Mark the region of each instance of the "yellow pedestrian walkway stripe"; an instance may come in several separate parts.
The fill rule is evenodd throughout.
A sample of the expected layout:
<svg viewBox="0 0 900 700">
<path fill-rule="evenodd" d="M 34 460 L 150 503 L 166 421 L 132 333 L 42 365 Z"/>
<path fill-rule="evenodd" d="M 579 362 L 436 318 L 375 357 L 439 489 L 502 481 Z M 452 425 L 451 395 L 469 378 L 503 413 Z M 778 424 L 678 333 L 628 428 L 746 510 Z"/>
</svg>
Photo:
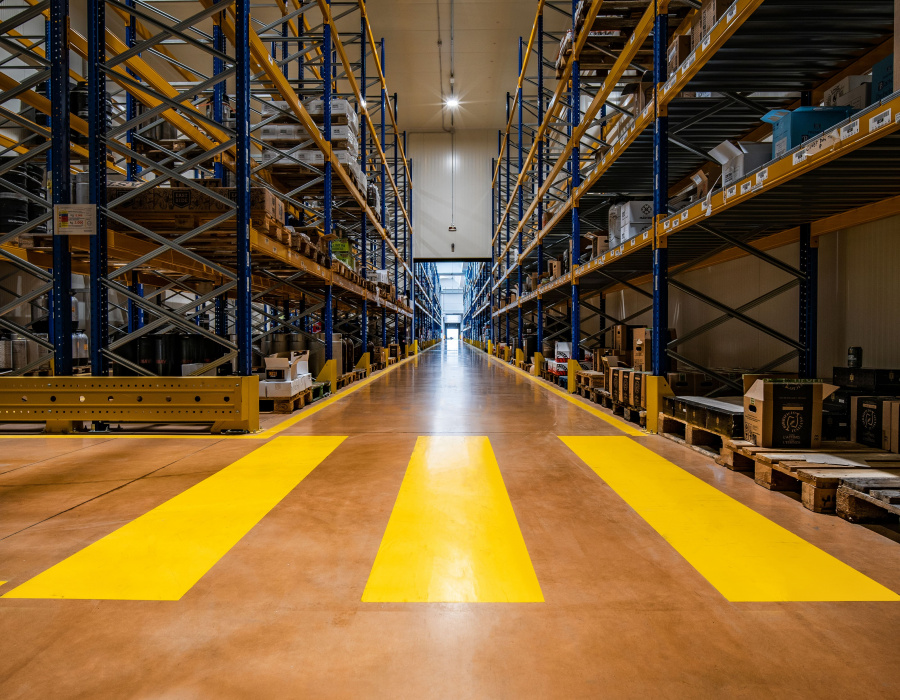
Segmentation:
<svg viewBox="0 0 900 700">
<path fill-rule="evenodd" d="M 900 596 L 627 437 L 561 437 L 562 441 L 677 550 L 687 561 L 730 601 L 898 601 Z"/>
<path fill-rule="evenodd" d="M 418 438 L 362 598 L 363 602 L 543 602 L 543 597 L 488 437 L 435 436 Z"/>
<path fill-rule="evenodd" d="M 5 594 L 4 598 L 114 599 L 125 600 L 178 600 L 275 506 L 343 441 L 345 437 L 278 437 L 182 493 Z"/>
</svg>

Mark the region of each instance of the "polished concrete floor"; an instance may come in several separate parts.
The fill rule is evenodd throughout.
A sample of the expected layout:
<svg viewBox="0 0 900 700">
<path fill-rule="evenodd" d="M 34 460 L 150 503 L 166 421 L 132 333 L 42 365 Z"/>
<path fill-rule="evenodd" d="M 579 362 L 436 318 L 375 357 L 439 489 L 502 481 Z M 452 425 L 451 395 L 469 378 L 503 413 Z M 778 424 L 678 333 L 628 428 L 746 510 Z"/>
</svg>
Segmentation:
<svg viewBox="0 0 900 700">
<path fill-rule="evenodd" d="M 736 601 L 698 565 L 680 533 L 665 530 L 637 493 L 604 478 L 560 441 L 560 436 L 599 436 L 618 446 L 650 455 L 620 469 L 673 468 L 683 479 L 748 512 L 866 581 L 900 592 L 900 544 L 887 534 L 808 511 L 788 495 L 764 491 L 745 476 L 724 470 L 696 453 L 656 436 L 627 437 L 615 426 L 466 346 L 436 347 L 303 420 L 295 421 L 267 440 L 204 438 L 0 438 L 0 582 L 0 616 L 0 698 L 224 698 L 237 697 L 432 698 L 719 697 L 900 698 L 900 602 L 815 600 Z M 385 532 L 410 538 L 412 557 L 431 550 L 429 538 L 459 494 L 427 482 L 411 483 L 413 464 L 427 477 L 432 453 L 449 462 L 438 470 L 453 470 L 454 447 L 482 437 L 485 475 L 500 468 L 488 497 L 511 504 L 504 533 L 525 543 L 516 562 L 496 565 L 486 575 L 502 580 L 515 567 L 534 568 L 521 601 L 538 594 L 543 602 L 378 602 L 366 585 L 393 551 Z M 267 502 L 248 483 L 228 486 L 236 505 L 261 508 L 264 515 L 231 543 L 214 542 L 207 553 L 215 560 L 176 599 L 120 600 L 61 595 L 28 597 L 29 586 L 119 533 L 130 532 L 104 569 L 89 560 L 77 572 L 61 570 L 62 587 L 76 577 L 87 592 L 126 571 L 144 583 L 180 573 L 162 570 L 146 549 L 131 554 L 127 545 L 147 536 L 147 515 L 164 513 L 201 530 L 233 503 L 209 486 L 240 464 L 259 471 L 268 465 L 264 450 L 307 443 L 278 440 L 306 436 L 345 436 L 321 461 L 302 449 L 295 456 L 313 465 Z M 705 502 L 686 503 L 670 522 L 702 522 L 687 538 L 719 529 L 704 516 Z M 391 581 L 414 601 L 418 574 L 393 567 Z M 229 514 L 204 537 L 212 540 L 232 522 Z M 650 483 L 656 499 L 665 501 L 665 487 Z M 475 503 L 472 518 L 495 516 Z M 416 497 L 436 499 L 417 512 Z M 428 444 L 444 445 L 443 453 L 419 449 Z M 207 510 L 191 514 L 191 502 Z"/>
</svg>

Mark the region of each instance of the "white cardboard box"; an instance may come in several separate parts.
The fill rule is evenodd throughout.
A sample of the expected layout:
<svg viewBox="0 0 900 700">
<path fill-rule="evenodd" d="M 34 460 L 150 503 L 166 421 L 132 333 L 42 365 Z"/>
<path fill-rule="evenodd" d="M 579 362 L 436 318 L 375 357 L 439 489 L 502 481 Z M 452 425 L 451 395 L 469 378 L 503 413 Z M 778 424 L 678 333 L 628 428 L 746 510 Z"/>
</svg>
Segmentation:
<svg viewBox="0 0 900 700">
<path fill-rule="evenodd" d="M 295 352 L 279 353 L 265 357 L 265 363 L 267 380 L 280 381 L 296 380 L 300 375 L 309 373 L 308 364 L 310 351 L 305 351 L 300 353 Z"/>
<path fill-rule="evenodd" d="M 824 106 L 843 106 L 851 103 L 839 101 L 839 100 L 850 93 L 855 91 L 862 87 L 864 91 L 868 90 L 867 86 L 871 85 L 872 75 L 863 75 L 861 76 L 849 76 L 840 81 L 830 88 L 826 90 L 823 97 L 824 101 Z"/>
<path fill-rule="evenodd" d="M 620 225 L 620 229 L 623 234 L 627 232 L 627 227 L 634 225 L 640 225 L 649 226 L 653 220 L 653 200 L 636 200 L 627 202 L 621 205 Z"/>
<path fill-rule="evenodd" d="M 290 398 L 300 393 L 303 389 L 300 378 L 289 381 L 273 381 L 269 380 L 265 381 L 266 387 L 267 398 Z"/>
<path fill-rule="evenodd" d="M 772 156 L 772 143 L 747 142 L 743 141 L 739 142 L 727 140 L 708 153 L 711 157 L 722 165 L 722 173 L 723 185 L 727 188 L 769 161 Z"/>
</svg>

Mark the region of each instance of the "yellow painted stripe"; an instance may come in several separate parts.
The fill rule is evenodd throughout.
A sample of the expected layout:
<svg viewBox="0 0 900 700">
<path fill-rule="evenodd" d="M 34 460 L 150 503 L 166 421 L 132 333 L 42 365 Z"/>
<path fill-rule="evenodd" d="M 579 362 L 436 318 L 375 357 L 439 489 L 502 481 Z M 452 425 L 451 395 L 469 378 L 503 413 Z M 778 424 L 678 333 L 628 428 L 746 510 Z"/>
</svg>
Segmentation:
<svg viewBox="0 0 900 700">
<path fill-rule="evenodd" d="M 8 598 L 116 599 L 121 600 L 178 600 L 278 503 L 343 441 L 345 437 L 280 437 L 255 450 L 248 455 L 2 596 Z"/>
<path fill-rule="evenodd" d="M 900 596 L 627 437 L 561 437 L 562 441 L 587 464 L 728 600 L 736 602 L 761 601 L 898 601 Z"/>
<path fill-rule="evenodd" d="M 543 602 L 543 597 L 488 437 L 435 436 L 418 438 L 362 598 L 363 602 Z"/>
<path fill-rule="evenodd" d="M 576 396 L 560 389 L 556 386 L 545 380 L 530 374 L 491 355 L 484 355 L 489 359 L 537 384 L 544 389 L 571 403 L 581 409 L 599 418 L 630 436 L 643 436 L 647 434 L 626 422 L 608 415 L 599 409 L 587 403 Z"/>
</svg>

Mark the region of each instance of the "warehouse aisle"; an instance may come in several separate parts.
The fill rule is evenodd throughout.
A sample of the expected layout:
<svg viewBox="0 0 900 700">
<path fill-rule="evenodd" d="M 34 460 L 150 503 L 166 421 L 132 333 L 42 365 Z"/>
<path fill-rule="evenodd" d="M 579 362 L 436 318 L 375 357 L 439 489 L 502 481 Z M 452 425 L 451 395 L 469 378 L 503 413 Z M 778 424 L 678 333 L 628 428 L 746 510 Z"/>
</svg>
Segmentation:
<svg viewBox="0 0 900 700">
<path fill-rule="evenodd" d="M 868 529 L 811 513 L 786 494 L 769 492 L 683 447 L 594 414 L 465 345 L 438 346 L 265 440 L 201 438 L 3 438 L 0 468 L 0 587 L 0 658 L 0 693 L 4 697 L 321 697 L 458 698 L 708 696 L 889 697 L 900 652 L 894 633 L 900 623 L 900 543 Z"/>
</svg>

